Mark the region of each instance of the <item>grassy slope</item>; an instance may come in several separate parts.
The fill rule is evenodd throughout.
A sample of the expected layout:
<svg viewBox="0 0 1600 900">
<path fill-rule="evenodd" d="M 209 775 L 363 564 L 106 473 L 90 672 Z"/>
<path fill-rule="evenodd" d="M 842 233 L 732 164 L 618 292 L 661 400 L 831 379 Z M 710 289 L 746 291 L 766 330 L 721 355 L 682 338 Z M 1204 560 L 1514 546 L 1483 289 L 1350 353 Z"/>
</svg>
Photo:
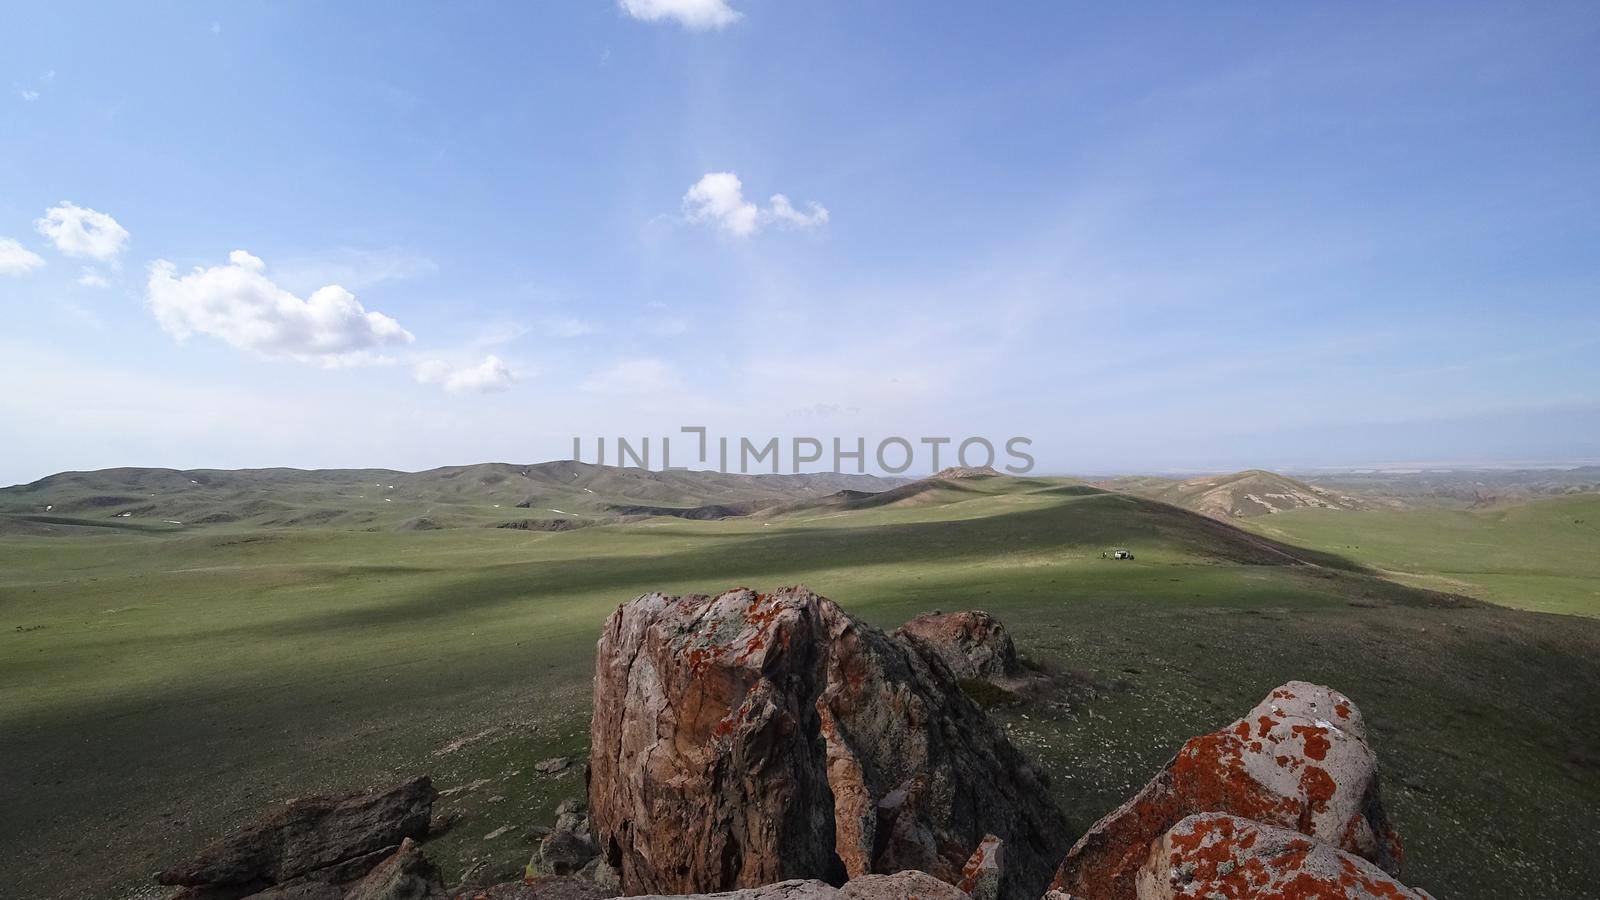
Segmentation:
<svg viewBox="0 0 1600 900">
<path fill-rule="evenodd" d="M 1410 880 L 1448 897 L 1579 896 L 1590 889 L 1585 855 L 1600 795 L 1594 750 L 1600 723 L 1590 692 L 1600 680 L 1600 623 L 1460 604 L 1351 571 L 1268 564 L 1282 556 L 1220 524 L 1146 501 L 1043 480 L 994 480 L 903 505 L 705 523 L 665 519 L 557 534 L 468 529 L 393 534 L 301 529 L 113 533 L 81 539 L 0 538 L 0 767 L 0 881 L 41 897 L 120 896 L 154 870 L 278 798 L 378 781 L 401 772 L 434 771 L 443 787 L 484 783 L 445 800 L 468 817 L 431 848 L 452 877 L 479 860 L 509 876 L 531 849 L 525 828 L 549 820 L 553 804 L 582 790 L 581 774 L 535 777 L 530 764 L 545 755 L 585 752 L 589 672 L 598 624 L 617 602 L 651 589 L 682 591 L 805 583 L 883 626 L 930 608 L 985 607 L 1009 622 L 1026 654 L 1094 686 L 1071 710 L 1001 712 L 1017 741 L 1048 768 L 1076 828 L 1124 800 L 1187 736 L 1221 725 L 1291 676 L 1330 682 L 1359 700 L 1373 725 L 1392 811 L 1411 844 Z M 1131 564 L 1099 559 L 1111 544 L 1136 550 Z"/>
<path fill-rule="evenodd" d="M 1600 495 L 1588 494 L 1478 510 L 1456 510 L 1431 507 L 1378 511 L 1297 510 L 1239 523 L 1266 536 L 1339 554 L 1411 584 L 1460 593 L 1521 609 L 1600 617 Z"/>
</svg>

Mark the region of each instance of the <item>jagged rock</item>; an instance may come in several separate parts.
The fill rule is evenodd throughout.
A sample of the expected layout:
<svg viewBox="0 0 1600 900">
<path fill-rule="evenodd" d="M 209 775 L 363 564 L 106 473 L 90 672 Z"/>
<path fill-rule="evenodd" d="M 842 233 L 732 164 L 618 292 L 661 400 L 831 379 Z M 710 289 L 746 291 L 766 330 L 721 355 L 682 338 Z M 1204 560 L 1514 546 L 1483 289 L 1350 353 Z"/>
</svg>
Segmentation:
<svg viewBox="0 0 1600 900">
<path fill-rule="evenodd" d="M 554 875 L 570 875 L 578 872 L 598 855 L 598 850 L 591 841 L 571 831 L 557 830 L 545 837 L 540 843 L 533 867 L 539 874 Z"/>
<path fill-rule="evenodd" d="M 851 880 L 839 889 L 817 880 L 794 880 L 758 887 L 720 893 L 679 895 L 649 895 L 635 900 L 748 900 L 969 900 L 967 894 L 945 882 L 919 871 L 903 871 L 892 875 L 874 874 Z"/>
<path fill-rule="evenodd" d="M 587 840 L 592 841 L 591 827 L 588 818 L 586 805 L 583 801 L 575 799 L 569 799 L 562 802 L 557 808 L 557 819 L 553 830 L 558 832 L 563 831 L 569 831 Z"/>
<path fill-rule="evenodd" d="M 968 894 L 945 882 L 921 871 L 903 871 L 891 875 L 875 874 L 852 879 L 839 890 L 840 900 L 969 900 Z"/>
<path fill-rule="evenodd" d="M 1000 900 L 1002 875 L 1004 864 L 1004 845 L 1000 839 L 989 834 L 978 846 L 963 868 L 958 886 L 975 900 Z"/>
<path fill-rule="evenodd" d="M 794 879 L 763 886 L 708 894 L 649 895 L 635 897 L 631 900 L 837 900 L 841 896 L 839 890 L 822 881 L 803 879 Z"/>
<path fill-rule="evenodd" d="M 1377 766 L 1359 710 L 1347 698 L 1328 688 L 1295 680 L 1275 689 L 1247 715 L 1222 730 L 1189 740 L 1161 772 L 1130 800 L 1095 824 L 1070 850 L 1058 870 L 1052 887 L 1101 900 L 1134 898 L 1134 876 L 1145 861 L 1150 844 L 1187 815 L 1210 812 L 1225 813 L 1298 831 L 1365 858 L 1397 875 L 1402 851 L 1398 837 L 1389 826 L 1379 797 Z"/>
<path fill-rule="evenodd" d="M 450 900 L 607 900 L 616 896 L 616 892 L 606 889 L 587 880 L 572 876 L 553 876 L 518 882 L 513 882 L 458 892 Z"/>
<path fill-rule="evenodd" d="M 1425 893 L 1408 889 L 1369 861 L 1294 831 L 1223 814 L 1209 813 L 1186 817 L 1151 846 L 1147 860 L 1135 877 L 1138 900 L 1197 900 L 1215 897 L 1311 897 L 1350 900 L 1423 900 Z"/>
<path fill-rule="evenodd" d="M 958 679 L 1001 679 L 1019 675 L 1020 668 L 1014 642 L 1002 623 L 986 612 L 977 610 L 949 613 L 929 613 L 917 616 L 901 626 L 896 635 L 910 634 L 925 641 L 936 650 Z"/>
<path fill-rule="evenodd" d="M 395 853 L 383 861 L 344 894 L 343 900 L 444 900 L 446 893 L 439 871 L 426 857 L 411 838 L 406 837 Z"/>
<path fill-rule="evenodd" d="M 259 884 L 264 888 L 284 884 L 306 874 L 353 861 L 370 860 L 364 869 L 341 872 L 341 880 L 357 879 L 382 859 L 380 852 L 398 846 L 406 837 L 421 838 L 426 834 L 436 792 L 427 776 L 419 776 L 387 790 L 334 797 L 314 797 L 295 800 L 260 820 L 238 830 L 199 853 L 195 858 L 167 869 L 157 877 L 161 884 L 189 886 Z"/>
<path fill-rule="evenodd" d="M 606 623 L 598 648 L 590 768 L 591 825 L 602 851 L 620 874 L 623 892 L 711 891 L 805 877 L 828 881 L 916 868 L 952 883 L 983 836 L 992 833 L 1007 841 L 1006 896 L 1037 896 L 1064 847 L 1067 826 L 1042 776 L 957 686 L 949 668 L 923 640 L 894 640 L 802 587 L 766 594 L 734 589 L 717 597 L 646 595 L 620 607 Z"/>
</svg>

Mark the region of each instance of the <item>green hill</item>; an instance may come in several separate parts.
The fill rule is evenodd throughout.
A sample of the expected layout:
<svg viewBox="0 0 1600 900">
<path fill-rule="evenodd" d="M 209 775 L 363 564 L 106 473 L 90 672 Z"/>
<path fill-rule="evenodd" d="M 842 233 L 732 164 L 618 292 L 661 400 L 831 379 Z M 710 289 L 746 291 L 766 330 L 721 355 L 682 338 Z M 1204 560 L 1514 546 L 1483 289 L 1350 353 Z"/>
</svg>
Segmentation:
<svg viewBox="0 0 1600 900">
<path fill-rule="evenodd" d="M 1366 711 L 1385 773 L 1385 801 L 1408 840 L 1408 882 L 1454 898 L 1579 896 L 1589 889 L 1584 854 L 1600 792 L 1600 714 L 1588 694 L 1600 678 L 1600 620 L 1527 614 L 1393 583 L 1351 562 L 1158 502 L 1061 479 L 986 477 L 832 498 L 818 505 L 713 521 L 657 516 L 564 531 L 463 527 L 392 527 L 415 516 L 372 521 L 139 529 L 140 516 L 80 536 L 0 534 L 0 747 L 8 814 L 0 819 L 0 881 L 41 898 L 123 898 L 147 883 L 148 872 L 214 838 L 273 799 L 380 782 L 408 772 L 432 772 L 464 823 L 428 845 L 453 880 L 472 865 L 514 879 L 529 855 L 528 828 L 550 821 L 555 803 L 582 791 L 582 775 L 538 776 L 531 763 L 546 756 L 585 754 L 593 646 L 601 621 L 621 601 L 650 590 L 685 592 L 804 583 L 884 627 L 931 609 L 985 608 L 1007 622 L 1031 663 L 1056 674 L 1059 692 L 1030 705 L 994 710 L 1015 741 L 1051 772 L 1054 793 L 1080 829 L 1122 801 L 1189 736 L 1214 728 L 1290 677 L 1327 682 L 1352 695 Z M 290 508 L 340 508 L 327 495 L 391 484 L 450 509 L 536 497 L 565 510 L 584 486 L 646 503 L 704 503 L 750 487 L 717 479 L 726 492 L 564 464 L 545 467 L 486 466 L 422 473 L 215 473 L 207 502 L 241 503 L 248 492 L 266 490 Z M 142 472 L 60 477 L 6 496 L 8 502 L 146 494 L 132 503 L 178 503 L 202 473 Z M 1109 545 L 1133 549 L 1133 562 L 1101 559 Z M 127 507 L 83 505 L 97 517 Z"/>
<path fill-rule="evenodd" d="M 535 524 L 555 520 L 592 524 L 630 515 L 672 514 L 721 504 L 729 515 L 848 489 L 876 492 L 899 484 L 901 480 L 845 474 L 745 475 L 697 471 L 662 472 L 559 461 L 528 465 L 493 463 L 441 468 L 413 473 L 381 469 L 323 470 L 271 469 L 221 471 L 126 468 L 56 474 L 29 484 L 0 489 L 0 533 L 61 534 L 103 529 L 170 530 L 211 526 L 270 527 L 314 526 L 381 530 Z"/>
</svg>

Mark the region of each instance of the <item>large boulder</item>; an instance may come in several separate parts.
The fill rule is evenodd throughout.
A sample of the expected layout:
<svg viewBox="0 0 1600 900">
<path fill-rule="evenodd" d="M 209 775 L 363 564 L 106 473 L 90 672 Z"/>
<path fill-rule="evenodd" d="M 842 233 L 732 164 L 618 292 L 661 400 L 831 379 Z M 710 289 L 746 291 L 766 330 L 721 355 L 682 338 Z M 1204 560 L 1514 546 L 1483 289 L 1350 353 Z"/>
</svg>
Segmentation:
<svg viewBox="0 0 1600 900">
<path fill-rule="evenodd" d="M 157 876 L 160 884 L 192 886 L 252 885 L 257 891 L 299 880 L 334 882 L 360 878 L 406 838 L 420 839 L 426 835 L 433 803 L 438 794 L 427 776 L 419 776 L 391 788 L 368 793 L 298 799 L 223 838 L 186 862 L 167 868 Z M 326 878 L 313 877 L 320 873 L 329 874 Z"/>
<path fill-rule="evenodd" d="M 959 612 L 922 614 L 905 623 L 896 634 L 901 635 L 909 634 L 926 642 L 938 653 L 958 679 L 1003 679 L 1018 676 L 1020 668 L 1014 642 L 1002 623 L 986 612 L 979 609 Z"/>
<path fill-rule="evenodd" d="M 1344 900 L 1423 900 L 1429 895 L 1406 888 L 1390 875 L 1364 859 L 1293 830 L 1265 825 L 1225 814 L 1209 813 L 1186 817 L 1151 846 L 1146 861 L 1135 876 L 1138 900 L 1198 900 L 1217 897 L 1311 897 Z"/>
<path fill-rule="evenodd" d="M 1295 681 L 1275 689 L 1247 715 L 1222 730 L 1188 740 L 1172 761 L 1133 798 L 1095 824 L 1069 851 L 1051 885 L 1067 893 L 1107 900 L 1124 900 L 1135 896 L 1135 878 L 1153 842 L 1189 814 L 1225 813 L 1297 831 L 1367 859 L 1389 873 L 1399 874 L 1401 841 L 1388 824 L 1380 799 L 1377 767 L 1360 713 L 1348 698 L 1326 687 Z"/>
<path fill-rule="evenodd" d="M 818 879 L 837 884 L 849 878 L 915 869 L 955 883 L 972 851 L 988 833 L 1007 842 L 1006 896 L 1037 896 L 1064 848 L 1065 820 L 1050 798 L 1045 779 L 962 691 L 946 663 L 924 640 L 894 640 L 802 587 L 765 594 L 739 589 L 715 597 L 646 595 L 620 607 L 607 622 L 598 647 L 591 740 L 590 811 L 594 838 L 629 893 L 717 891 L 797 879 Z"/>
</svg>

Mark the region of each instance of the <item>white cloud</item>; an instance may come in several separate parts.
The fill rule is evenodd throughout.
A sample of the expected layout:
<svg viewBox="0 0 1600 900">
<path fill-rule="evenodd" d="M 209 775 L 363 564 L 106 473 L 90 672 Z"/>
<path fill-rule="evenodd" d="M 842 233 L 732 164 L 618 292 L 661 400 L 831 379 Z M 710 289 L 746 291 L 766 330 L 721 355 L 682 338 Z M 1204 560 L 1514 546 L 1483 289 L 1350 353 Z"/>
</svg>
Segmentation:
<svg viewBox="0 0 1600 900">
<path fill-rule="evenodd" d="M 37 231 L 51 240 L 59 251 L 70 257 L 84 257 L 112 263 L 120 254 L 130 235 L 111 215 L 65 202 L 47 210 L 42 218 L 35 221 Z"/>
<path fill-rule="evenodd" d="M 441 385 L 445 390 L 456 393 L 463 392 L 491 393 L 508 389 L 515 380 L 515 376 L 507 364 L 497 356 L 488 355 L 479 364 L 472 366 L 455 366 L 441 360 L 431 359 L 418 364 L 414 370 L 415 379 L 421 383 Z"/>
<path fill-rule="evenodd" d="M 815 201 L 808 202 L 808 212 L 800 212 L 793 207 L 787 197 L 781 193 L 772 195 L 771 200 L 770 216 L 776 221 L 801 229 L 810 229 L 825 225 L 829 219 L 828 210 Z"/>
<path fill-rule="evenodd" d="M 0 275 L 22 275 L 45 264 L 43 258 L 22 246 L 19 242 L 11 238 L 0 238 Z"/>
<path fill-rule="evenodd" d="M 756 205 L 745 200 L 742 193 L 742 183 L 736 174 L 729 172 L 707 173 L 687 191 L 682 202 L 685 217 L 693 223 L 713 222 L 729 234 L 739 237 L 748 237 L 759 228 L 759 210 Z"/>
<path fill-rule="evenodd" d="M 390 362 L 375 351 L 382 347 L 410 343 L 415 338 L 394 319 L 379 312 L 365 310 L 352 293 L 335 284 L 321 287 L 304 300 L 278 286 L 264 275 L 264 261 L 238 249 L 229 255 L 230 265 L 196 269 L 178 278 L 174 264 L 160 259 L 149 268 L 148 303 L 164 329 L 181 341 L 197 333 L 213 336 L 235 347 L 271 359 L 286 359 L 330 367 Z"/>
<path fill-rule="evenodd" d="M 696 30 L 720 29 L 741 19 L 743 14 L 729 6 L 727 0 L 619 0 L 620 7 L 633 18 L 646 21 L 674 20 L 687 29 Z"/>
<path fill-rule="evenodd" d="M 21 89 L 19 93 L 22 99 L 28 102 L 36 101 L 40 95 L 38 91 L 29 89 Z"/>
<path fill-rule="evenodd" d="M 84 267 L 77 282 L 80 286 L 95 288 L 105 288 L 110 286 L 110 280 L 102 273 L 90 267 Z"/>
<path fill-rule="evenodd" d="M 586 392 L 609 395 L 640 395 L 661 394 L 678 388 L 679 380 L 675 371 L 670 365 L 658 359 L 646 358 L 619 362 L 590 376 L 579 386 Z"/>
<path fill-rule="evenodd" d="M 768 209 L 762 209 L 744 198 L 741 179 L 733 172 L 715 172 L 706 174 L 687 191 L 682 200 L 683 215 L 690 223 L 712 223 L 731 236 L 742 238 L 749 237 L 768 225 L 775 224 L 788 228 L 811 230 L 825 225 L 830 218 L 827 209 L 814 201 L 808 203 L 806 212 L 796 209 L 785 194 L 773 194 Z"/>
</svg>

